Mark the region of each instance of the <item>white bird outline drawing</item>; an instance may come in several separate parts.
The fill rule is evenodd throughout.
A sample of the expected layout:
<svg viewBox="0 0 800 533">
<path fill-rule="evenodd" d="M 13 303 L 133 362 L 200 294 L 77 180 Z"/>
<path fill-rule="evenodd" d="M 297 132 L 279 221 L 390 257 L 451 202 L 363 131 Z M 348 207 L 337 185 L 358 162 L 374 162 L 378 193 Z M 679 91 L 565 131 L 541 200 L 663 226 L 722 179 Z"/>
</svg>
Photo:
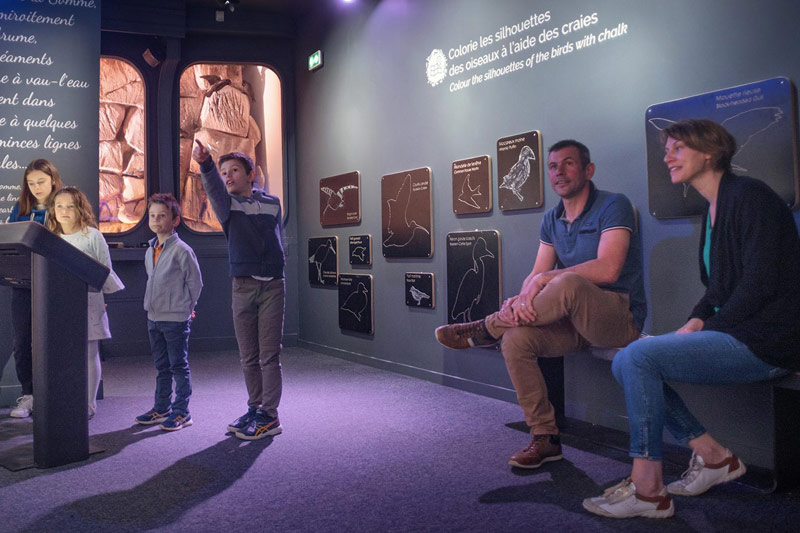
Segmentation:
<svg viewBox="0 0 800 533">
<path fill-rule="evenodd" d="M 482 196 L 480 189 L 480 184 L 473 189 L 469 184 L 470 173 L 468 173 L 462 184 L 461 191 L 457 199 L 461 202 L 476 209 L 480 209 L 480 206 L 476 203 L 475 197 Z"/>
<path fill-rule="evenodd" d="M 336 256 L 336 251 L 333 245 L 333 239 L 327 239 L 325 243 L 319 245 L 314 253 L 309 258 L 309 264 L 315 264 L 317 271 L 317 278 L 319 283 L 323 283 L 322 267 L 325 263 L 329 254 L 332 252 Z"/>
<path fill-rule="evenodd" d="M 366 287 L 363 282 L 359 282 L 355 291 L 350 293 L 345 300 L 340 308 L 342 310 L 351 313 L 360 323 L 362 320 L 362 312 L 366 309 L 368 302 L 368 292 Z"/>
<path fill-rule="evenodd" d="M 518 160 L 514 164 L 506 175 L 502 177 L 503 182 L 498 187 L 507 189 L 513 193 L 519 201 L 523 201 L 524 197 L 519 192 L 530 176 L 530 164 L 529 160 L 535 160 L 536 156 L 532 149 L 527 144 L 521 148 Z"/>
<path fill-rule="evenodd" d="M 421 291 L 412 285 L 409 290 L 412 298 L 419 307 L 423 299 L 430 299 L 430 295 L 426 294 L 425 292 Z"/>
<path fill-rule="evenodd" d="M 430 236 L 430 231 L 413 220 L 408 221 L 408 210 L 410 205 L 411 195 L 411 175 L 409 172 L 404 179 L 395 197 L 387 200 L 388 216 L 386 231 L 388 236 L 383 242 L 384 247 L 397 247 L 401 248 L 407 246 L 414 238 L 417 231 L 423 231 Z M 397 212 L 400 208 L 403 210 L 402 220 Z M 403 234 L 411 230 L 407 238 Z"/>
<path fill-rule="evenodd" d="M 367 249 L 366 246 L 358 246 L 353 249 L 351 253 L 351 257 L 356 258 L 357 258 L 362 261 L 366 260 L 365 259 Z"/>
<path fill-rule="evenodd" d="M 737 161 L 741 153 L 755 136 L 769 129 L 784 118 L 784 112 L 780 107 L 772 106 L 754 108 L 740 112 L 725 119 L 720 123 L 733 135 L 737 143 L 737 149 L 731 160 L 731 168 L 738 172 L 745 172 L 749 171 Z M 648 123 L 661 132 L 671 124 L 678 121 L 661 117 L 648 119 Z M 753 114 L 757 112 L 762 124 L 753 124 Z M 683 183 L 683 198 L 688 196 L 689 184 Z M 753 131 L 753 127 L 760 128 Z M 759 127 L 765 123 L 764 127 Z"/>
<path fill-rule="evenodd" d="M 344 193 L 349 190 L 358 189 L 358 186 L 350 184 L 352 185 L 346 185 L 336 190 L 326 186 L 320 188 L 320 192 L 327 195 L 327 202 L 322 214 L 323 218 L 329 210 L 336 211 L 345 206 Z"/>
<path fill-rule="evenodd" d="M 496 257 L 488 248 L 486 240 L 482 237 L 478 237 L 473 246 L 472 252 L 473 266 L 464 273 L 458 287 L 451 312 L 451 318 L 457 322 L 461 316 L 460 322 L 466 323 L 472 321 L 471 313 L 472 309 L 482 298 L 485 279 L 485 265 L 483 259 Z M 474 295 L 468 294 L 467 287 L 475 285 L 479 287 L 474 293 Z M 472 280 L 476 280 L 476 283 L 472 284 Z"/>
</svg>

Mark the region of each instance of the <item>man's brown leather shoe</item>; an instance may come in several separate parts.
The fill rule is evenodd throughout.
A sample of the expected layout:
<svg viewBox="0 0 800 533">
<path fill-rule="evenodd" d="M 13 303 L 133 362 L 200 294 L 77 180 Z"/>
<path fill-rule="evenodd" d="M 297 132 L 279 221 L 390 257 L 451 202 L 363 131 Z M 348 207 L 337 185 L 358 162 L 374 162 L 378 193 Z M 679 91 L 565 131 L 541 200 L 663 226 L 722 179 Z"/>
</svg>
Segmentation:
<svg viewBox="0 0 800 533">
<path fill-rule="evenodd" d="M 543 463 L 560 460 L 563 458 L 559 435 L 534 435 L 529 445 L 521 451 L 515 453 L 509 460 L 510 465 L 518 468 L 533 469 L 539 468 Z"/>
<path fill-rule="evenodd" d="M 494 345 L 498 340 L 490 336 L 485 327 L 483 320 L 473 321 L 473 322 L 441 326 L 435 330 L 435 335 L 438 342 L 445 347 L 453 349 L 463 349 L 471 347 L 486 346 Z"/>
</svg>

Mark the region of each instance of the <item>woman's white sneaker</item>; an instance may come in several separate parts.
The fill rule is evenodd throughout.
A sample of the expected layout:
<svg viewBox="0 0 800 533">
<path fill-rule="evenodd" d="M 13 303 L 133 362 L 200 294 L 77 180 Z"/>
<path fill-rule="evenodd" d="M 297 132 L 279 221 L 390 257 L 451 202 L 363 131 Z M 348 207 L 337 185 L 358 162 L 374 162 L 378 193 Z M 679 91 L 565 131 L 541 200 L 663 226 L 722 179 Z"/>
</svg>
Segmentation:
<svg viewBox="0 0 800 533">
<path fill-rule="evenodd" d="M 670 494 L 685 496 L 695 496 L 703 493 L 716 485 L 737 479 L 746 472 L 746 467 L 739 459 L 728 450 L 726 450 L 726 458 L 721 462 L 714 464 L 706 464 L 702 458 L 693 452 L 689 467 L 682 475 L 680 479 L 667 485 L 667 489 Z"/>
<path fill-rule="evenodd" d="M 657 497 L 648 497 L 637 494 L 635 485 L 629 477 L 618 484 L 607 489 L 602 496 L 587 499 L 583 500 L 583 507 L 588 511 L 604 517 L 619 518 L 645 517 L 650 518 L 667 518 L 674 515 L 674 504 L 671 497 L 664 488 Z"/>
<path fill-rule="evenodd" d="M 33 395 L 23 395 L 17 399 L 17 406 L 10 411 L 9 416 L 16 418 L 25 418 L 31 415 L 33 411 Z"/>
</svg>

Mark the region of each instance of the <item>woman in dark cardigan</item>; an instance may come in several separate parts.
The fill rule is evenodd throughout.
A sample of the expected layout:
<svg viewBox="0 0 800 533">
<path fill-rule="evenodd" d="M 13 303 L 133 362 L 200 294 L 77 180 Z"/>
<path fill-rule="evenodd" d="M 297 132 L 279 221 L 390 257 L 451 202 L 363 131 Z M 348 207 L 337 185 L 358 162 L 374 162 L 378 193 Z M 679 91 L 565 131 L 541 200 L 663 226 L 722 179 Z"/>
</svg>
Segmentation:
<svg viewBox="0 0 800 533">
<path fill-rule="evenodd" d="M 584 508 L 596 514 L 620 518 L 638 516 L 665 518 L 675 513 L 671 495 L 695 496 L 718 484 L 735 479 L 745 473 L 745 464 L 712 437 L 686 407 L 667 381 L 703 384 L 733 384 L 769 380 L 800 368 L 800 240 L 792 214 L 783 201 L 763 182 L 730 173 L 730 161 L 737 147 L 732 136 L 721 126 L 709 120 L 690 119 L 674 123 L 664 130 L 666 153 L 664 158 L 673 184 L 689 184 L 709 202 L 703 222 L 699 256 L 701 279 L 707 290 L 690 315 L 688 322 L 674 333 L 637 340 L 617 354 L 612 365 L 614 376 L 624 387 L 630 427 L 630 454 L 633 458 L 632 475 L 598 497 L 584 500 Z M 681 479 L 664 486 L 662 474 L 662 433 L 664 427 L 693 450 L 690 466 Z"/>
</svg>

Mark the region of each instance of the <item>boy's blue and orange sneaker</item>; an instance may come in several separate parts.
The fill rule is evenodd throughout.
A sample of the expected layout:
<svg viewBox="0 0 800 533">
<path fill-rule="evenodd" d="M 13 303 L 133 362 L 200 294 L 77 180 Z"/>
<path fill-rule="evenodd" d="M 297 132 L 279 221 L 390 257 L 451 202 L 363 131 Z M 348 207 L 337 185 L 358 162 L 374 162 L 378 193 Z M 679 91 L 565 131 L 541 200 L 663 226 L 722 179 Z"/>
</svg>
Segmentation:
<svg viewBox="0 0 800 533">
<path fill-rule="evenodd" d="M 171 414 L 171 410 L 169 409 L 162 413 L 155 409 L 153 409 L 145 413 L 136 417 L 135 420 L 138 424 L 145 425 L 152 425 L 159 424 L 167 420 L 167 419 Z"/>
<path fill-rule="evenodd" d="M 256 440 L 279 434 L 283 431 L 278 418 L 269 416 L 263 411 L 258 409 L 253 419 L 247 427 L 234 433 L 236 437 L 245 440 Z"/>
<path fill-rule="evenodd" d="M 168 431 L 176 431 L 192 425 L 193 423 L 191 416 L 192 415 L 179 413 L 172 413 L 160 426 L 161 429 Z"/>
<path fill-rule="evenodd" d="M 257 407 L 249 407 L 247 412 L 243 415 L 239 417 L 226 427 L 228 431 L 235 434 L 236 432 L 245 430 L 250 424 L 255 417 L 257 411 Z"/>
</svg>

